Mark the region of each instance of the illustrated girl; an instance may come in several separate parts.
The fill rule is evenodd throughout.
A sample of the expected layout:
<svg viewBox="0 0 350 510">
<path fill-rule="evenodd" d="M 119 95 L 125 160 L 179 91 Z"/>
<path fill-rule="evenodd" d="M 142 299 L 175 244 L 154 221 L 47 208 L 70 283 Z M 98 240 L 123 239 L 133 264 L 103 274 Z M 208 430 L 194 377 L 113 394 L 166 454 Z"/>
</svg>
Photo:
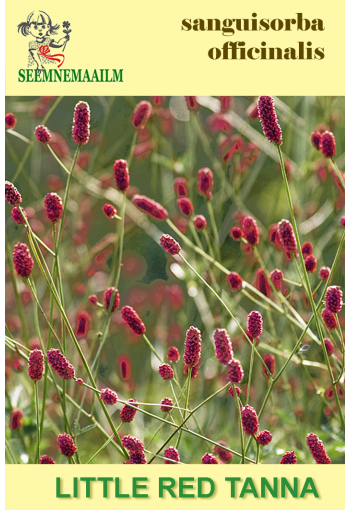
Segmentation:
<svg viewBox="0 0 350 510">
<path fill-rule="evenodd" d="M 61 48 L 65 46 L 70 37 L 68 34 L 56 42 L 51 36 L 56 33 L 60 26 L 61 25 L 53 25 L 50 17 L 45 11 L 37 10 L 39 11 L 34 11 L 29 14 L 26 22 L 23 22 L 18 25 L 18 32 L 21 32 L 25 36 L 31 35 L 34 39 L 29 42 L 28 68 L 35 65 L 39 73 L 48 64 L 54 64 L 56 59 L 49 59 L 38 50 L 43 46 L 47 46 L 51 48 Z"/>
</svg>

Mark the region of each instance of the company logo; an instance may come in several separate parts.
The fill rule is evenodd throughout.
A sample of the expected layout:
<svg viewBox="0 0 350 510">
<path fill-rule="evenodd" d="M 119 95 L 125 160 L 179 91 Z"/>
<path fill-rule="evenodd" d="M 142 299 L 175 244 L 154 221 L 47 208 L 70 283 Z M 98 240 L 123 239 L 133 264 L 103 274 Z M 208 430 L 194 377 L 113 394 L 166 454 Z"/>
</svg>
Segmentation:
<svg viewBox="0 0 350 510">
<path fill-rule="evenodd" d="M 71 23 L 67 21 L 63 21 L 61 31 L 60 29 L 61 25 L 54 23 L 48 13 L 37 9 L 29 14 L 26 21 L 22 22 L 17 25 L 18 33 L 25 37 L 29 37 L 27 60 L 27 69 L 20 69 L 18 72 L 18 82 L 71 82 L 123 82 L 123 69 L 60 69 L 65 61 L 65 51 L 71 36 Z"/>
<path fill-rule="evenodd" d="M 69 28 L 71 24 L 67 21 L 63 21 L 62 26 L 64 36 L 56 40 L 56 36 L 60 27 L 60 24 L 53 24 L 50 16 L 44 11 L 38 10 L 30 13 L 25 22 L 21 22 L 18 26 L 18 32 L 25 37 L 30 37 L 28 52 L 28 68 L 34 67 L 38 73 L 49 66 L 56 65 L 59 69 L 64 62 L 65 58 L 64 52 L 66 48 L 67 42 L 71 39 L 69 34 L 73 31 Z M 51 54 L 51 49 L 60 49 L 61 53 Z"/>
</svg>

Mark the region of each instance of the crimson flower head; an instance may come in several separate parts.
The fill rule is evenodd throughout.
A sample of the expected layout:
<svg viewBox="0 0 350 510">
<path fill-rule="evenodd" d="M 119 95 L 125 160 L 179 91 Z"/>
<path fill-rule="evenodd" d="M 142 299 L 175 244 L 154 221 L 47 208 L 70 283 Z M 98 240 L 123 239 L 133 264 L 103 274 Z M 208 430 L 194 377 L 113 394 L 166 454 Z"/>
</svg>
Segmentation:
<svg viewBox="0 0 350 510">
<path fill-rule="evenodd" d="M 59 376 L 66 380 L 74 378 L 75 372 L 74 368 L 65 357 L 58 349 L 51 348 L 47 353 L 48 362 Z"/>
<path fill-rule="evenodd" d="M 242 227 L 244 235 L 250 245 L 257 245 L 259 242 L 259 231 L 255 219 L 249 216 L 243 219 L 242 223 Z"/>
<path fill-rule="evenodd" d="M 11 412 L 10 427 L 12 430 L 16 430 L 20 428 L 23 424 L 23 411 L 20 409 L 13 409 Z"/>
<path fill-rule="evenodd" d="M 87 102 L 80 101 L 76 105 L 74 111 L 72 132 L 73 140 L 77 145 L 81 146 L 87 144 L 89 140 L 90 134 L 90 108 Z"/>
<path fill-rule="evenodd" d="M 11 182 L 7 181 L 5 181 L 5 198 L 9 204 L 13 206 L 17 206 L 22 202 L 22 198 L 21 195 L 17 189 Z"/>
<path fill-rule="evenodd" d="M 199 192 L 204 195 L 209 199 L 213 198 L 212 197 L 212 189 L 214 185 L 213 173 L 212 172 L 209 168 L 205 167 L 202 167 L 198 172 L 198 177 L 199 179 L 197 185 Z"/>
<path fill-rule="evenodd" d="M 339 286 L 329 286 L 326 292 L 325 299 L 325 301 L 327 310 L 333 313 L 339 313 L 342 307 L 343 302 L 342 299 L 342 292 Z"/>
<path fill-rule="evenodd" d="M 313 247 L 312 243 L 308 242 L 306 242 L 301 246 L 301 250 L 303 255 L 304 260 L 309 254 L 310 256 L 313 252 Z"/>
<path fill-rule="evenodd" d="M 125 404 L 122 409 L 120 413 L 121 421 L 124 422 L 132 422 L 137 412 L 137 409 L 135 409 Z M 132 398 L 127 401 L 132 404 L 134 407 L 138 407 L 138 404 L 136 400 Z"/>
<path fill-rule="evenodd" d="M 167 359 L 171 362 L 178 362 L 180 359 L 180 354 L 178 348 L 175 346 L 170 346 L 167 353 Z"/>
<path fill-rule="evenodd" d="M 114 287 L 110 287 L 104 291 L 104 300 L 105 308 L 108 312 L 109 310 L 112 297 L 114 294 L 112 307 L 111 309 L 111 313 L 112 313 L 119 308 L 120 302 L 120 297 L 118 289 Z"/>
<path fill-rule="evenodd" d="M 241 277 L 238 273 L 234 272 L 232 272 L 227 275 L 227 279 L 230 285 L 232 291 L 238 291 L 242 289 L 243 285 L 243 281 Z"/>
<path fill-rule="evenodd" d="M 320 147 L 322 135 L 320 131 L 316 130 L 311 135 L 311 141 L 314 147 L 318 150 L 320 150 Z"/>
<path fill-rule="evenodd" d="M 164 455 L 165 459 L 169 459 L 164 461 L 165 464 L 175 464 L 179 462 L 180 462 L 180 456 L 178 451 L 175 447 L 171 446 L 164 451 Z"/>
<path fill-rule="evenodd" d="M 207 226 L 207 222 L 206 218 L 202 215 L 197 215 L 193 218 L 193 222 L 195 227 L 197 231 L 200 231 L 206 228 Z"/>
<path fill-rule="evenodd" d="M 146 331 L 146 327 L 137 313 L 132 307 L 128 306 L 124 306 L 121 311 L 121 314 L 124 321 L 136 335 L 143 335 Z"/>
<path fill-rule="evenodd" d="M 330 267 L 324 266 L 320 268 L 319 273 L 319 278 L 325 281 L 327 281 L 331 271 Z"/>
<path fill-rule="evenodd" d="M 47 218 L 48 218 L 50 222 L 54 223 L 61 219 L 63 210 L 62 199 L 55 193 L 51 192 L 46 195 L 44 201 Z"/>
<path fill-rule="evenodd" d="M 214 455 L 210 453 L 206 453 L 202 458 L 202 464 L 218 464 L 218 461 Z"/>
<path fill-rule="evenodd" d="M 234 240 L 240 241 L 243 236 L 244 238 L 244 234 L 240 227 L 236 226 L 235 226 L 231 228 L 230 235 Z"/>
<path fill-rule="evenodd" d="M 345 216 L 342 216 L 340 219 L 340 224 L 345 230 Z"/>
<path fill-rule="evenodd" d="M 267 430 L 263 430 L 265 431 L 261 431 L 256 437 L 258 444 L 264 446 L 270 443 L 272 439 L 272 434 Z"/>
<path fill-rule="evenodd" d="M 282 287 L 283 272 L 277 268 L 270 273 L 270 277 L 273 283 L 278 291 L 281 291 Z"/>
<path fill-rule="evenodd" d="M 16 206 L 12 209 L 11 214 L 12 218 L 16 224 L 20 225 L 25 223 L 25 218 L 24 220 L 23 216 L 27 219 L 27 215 L 25 211 L 22 207 L 18 206 Z"/>
<path fill-rule="evenodd" d="M 167 210 L 162 206 L 158 203 L 151 199 L 145 196 L 137 194 L 133 196 L 132 201 L 136 207 L 137 207 L 141 210 L 155 219 L 159 220 L 163 220 L 167 218 L 168 214 Z"/>
<path fill-rule="evenodd" d="M 116 209 L 113 205 L 107 203 L 102 206 L 102 209 L 107 218 L 111 219 L 117 214 L 117 210 Z"/>
<path fill-rule="evenodd" d="M 44 144 L 48 143 L 51 139 L 51 134 L 47 127 L 43 126 L 44 125 L 40 125 L 38 126 L 37 126 L 34 133 L 38 141 Z"/>
<path fill-rule="evenodd" d="M 233 458 L 233 453 L 221 447 L 221 446 L 225 447 L 226 445 L 224 441 L 218 441 L 218 443 L 222 446 L 214 445 L 213 446 L 213 452 L 219 457 L 222 462 L 227 463 L 231 462 Z"/>
<path fill-rule="evenodd" d="M 118 159 L 120 160 L 116 160 L 113 167 L 114 171 L 114 176 L 116 184 L 117 189 L 120 191 L 125 191 L 129 189 L 129 181 L 130 179 L 129 174 L 128 165 L 126 160 Z"/>
<path fill-rule="evenodd" d="M 109 388 L 105 388 L 103 389 L 102 389 L 99 396 L 102 401 L 107 405 L 112 405 L 116 403 L 118 399 L 118 397 L 117 393 Z"/>
<path fill-rule="evenodd" d="M 241 364 L 239 360 L 232 358 L 227 364 L 227 376 L 229 380 L 233 383 L 240 383 L 242 380 L 244 376 L 244 372 Z"/>
<path fill-rule="evenodd" d="M 215 329 L 213 336 L 216 354 L 218 361 L 224 365 L 227 365 L 228 363 L 233 357 L 232 343 L 226 329 Z"/>
<path fill-rule="evenodd" d="M 187 180 L 183 177 L 179 177 L 174 180 L 174 188 L 175 192 L 178 197 L 186 197 L 188 194 L 188 185 Z"/>
<path fill-rule="evenodd" d="M 320 144 L 320 148 L 322 153 L 324 157 L 332 158 L 335 156 L 336 150 L 336 145 L 335 138 L 333 133 L 328 131 L 325 131 L 322 135 Z"/>
<path fill-rule="evenodd" d="M 143 453 L 144 451 L 144 445 L 141 440 L 135 437 L 130 435 L 127 435 L 122 438 L 122 443 L 123 445 L 129 452 L 134 453 Z"/>
<path fill-rule="evenodd" d="M 34 350 L 30 352 L 28 363 L 28 371 L 30 378 L 34 381 L 38 381 L 42 378 L 44 371 L 44 356 L 41 350 L 39 349 L 34 349 Z"/>
<path fill-rule="evenodd" d="M 271 293 L 271 289 L 269 281 L 264 272 L 263 269 L 259 268 L 256 273 L 256 286 L 259 291 L 267 297 L 269 298 Z"/>
<path fill-rule="evenodd" d="M 18 275 L 25 278 L 29 277 L 32 271 L 34 264 L 33 260 L 28 247 L 25 243 L 17 243 L 14 248 L 13 257 L 13 261 L 15 269 Z"/>
<path fill-rule="evenodd" d="M 140 101 L 136 106 L 133 112 L 132 117 L 132 123 L 135 128 L 140 128 L 144 126 L 149 118 L 151 114 L 152 110 L 152 106 L 150 102 L 146 101 Z"/>
<path fill-rule="evenodd" d="M 330 464 L 331 460 L 327 453 L 322 441 L 318 437 L 315 433 L 309 433 L 306 437 L 306 443 L 311 453 L 317 464 Z"/>
<path fill-rule="evenodd" d="M 334 352 L 334 345 L 332 341 L 328 338 L 324 338 L 324 342 L 326 349 L 327 354 L 330 355 Z"/>
<path fill-rule="evenodd" d="M 247 321 L 247 325 L 248 331 L 253 338 L 257 338 L 261 335 L 263 328 L 263 321 L 260 312 L 256 311 L 253 311 L 249 313 Z"/>
<path fill-rule="evenodd" d="M 315 256 L 311 254 L 311 255 L 306 256 L 305 260 L 304 261 L 306 269 L 307 272 L 312 273 L 316 271 L 317 265 L 317 260 Z"/>
<path fill-rule="evenodd" d="M 161 411 L 166 412 L 170 412 L 173 407 L 173 402 L 171 398 L 168 398 L 166 397 L 162 399 L 160 403 L 161 405 L 160 407 Z"/>
<path fill-rule="evenodd" d="M 330 311 L 326 308 L 325 308 L 321 311 L 321 315 L 327 328 L 327 329 L 331 330 L 336 328 L 337 327 L 337 323 L 336 318 L 333 312 Z"/>
<path fill-rule="evenodd" d="M 280 464 L 296 464 L 297 460 L 297 459 L 296 455 L 294 451 L 288 451 L 284 453 L 281 459 Z"/>
<path fill-rule="evenodd" d="M 71 457 L 76 453 L 77 449 L 77 448 L 74 443 L 73 439 L 69 434 L 65 433 L 63 434 L 59 434 L 57 440 L 58 445 L 62 454 L 67 457 Z"/>
<path fill-rule="evenodd" d="M 257 414 L 254 408 L 249 405 L 245 405 L 247 406 L 241 408 L 241 412 L 242 426 L 247 436 L 248 435 L 255 435 L 257 432 L 259 428 L 259 423 Z"/>
<path fill-rule="evenodd" d="M 160 243 L 161 245 L 164 249 L 166 251 L 173 256 L 178 254 L 180 252 L 181 248 L 180 244 L 175 241 L 171 236 L 167 234 L 163 234 L 160 238 Z"/>
<path fill-rule="evenodd" d="M 89 303 L 92 305 L 96 305 L 98 301 L 98 299 L 96 295 L 90 295 L 88 299 Z"/>
<path fill-rule="evenodd" d="M 12 113 L 7 113 L 5 116 L 5 129 L 14 129 L 17 122 L 17 120 L 14 114 Z"/>
<path fill-rule="evenodd" d="M 89 327 L 89 324 L 91 320 L 91 317 L 89 313 L 85 311 L 83 311 L 78 314 L 77 320 L 78 318 L 78 323 L 77 327 L 76 336 L 77 338 L 81 338 L 87 335 Z"/>
<path fill-rule="evenodd" d="M 201 355 L 201 334 L 200 330 L 192 326 L 186 332 L 185 346 L 184 359 L 185 364 L 189 367 L 196 367 L 200 363 Z"/>
<path fill-rule="evenodd" d="M 188 217 L 189 216 L 193 214 L 194 210 L 194 208 L 191 200 L 187 197 L 182 197 L 177 199 L 177 204 L 179 208 L 179 209 L 183 215 Z"/>
<path fill-rule="evenodd" d="M 278 145 L 282 145 L 282 133 L 276 114 L 275 110 L 274 101 L 271 96 L 260 96 L 258 100 L 258 111 L 264 134 L 269 141 Z"/>
<path fill-rule="evenodd" d="M 40 458 L 40 464 L 56 464 L 54 460 L 50 457 L 46 455 L 42 455 Z"/>
<path fill-rule="evenodd" d="M 158 371 L 161 377 L 165 380 L 169 380 L 174 378 L 174 372 L 170 365 L 166 363 L 164 363 L 160 365 L 159 364 Z"/>
<path fill-rule="evenodd" d="M 288 220 L 283 219 L 278 223 L 277 232 L 278 237 L 287 255 L 293 253 L 297 253 L 297 245 L 295 236 L 293 228 L 291 224 Z"/>
<path fill-rule="evenodd" d="M 262 358 L 271 374 L 271 377 L 273 377 L 275 373 L 275 356 L 271 354 L 265 354 Z M 270 376 L 267 371 L 265 366 L 263 364 L 263 372 L 266 377 L 268 377 Z"/>
</svg>

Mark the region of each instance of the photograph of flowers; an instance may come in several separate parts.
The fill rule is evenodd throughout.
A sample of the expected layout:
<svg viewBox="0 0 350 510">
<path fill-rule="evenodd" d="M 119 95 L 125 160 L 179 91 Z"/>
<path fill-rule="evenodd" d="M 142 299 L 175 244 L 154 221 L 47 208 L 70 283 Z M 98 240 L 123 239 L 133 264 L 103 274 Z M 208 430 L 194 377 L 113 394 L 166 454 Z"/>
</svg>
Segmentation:
<svg viewBox="0 0 350 510">
<path fill-rule="evenodd" d="M 345 238 L 345 97 L 200 96 L 104 97 L 7 96 L 5 120 L 6 166 L 5 178 L 6 284 L 5 376 L 6 462 L 10 464 L 256 464 L 343 464 L 345 460 L 344 242 Z"/>
</svg>

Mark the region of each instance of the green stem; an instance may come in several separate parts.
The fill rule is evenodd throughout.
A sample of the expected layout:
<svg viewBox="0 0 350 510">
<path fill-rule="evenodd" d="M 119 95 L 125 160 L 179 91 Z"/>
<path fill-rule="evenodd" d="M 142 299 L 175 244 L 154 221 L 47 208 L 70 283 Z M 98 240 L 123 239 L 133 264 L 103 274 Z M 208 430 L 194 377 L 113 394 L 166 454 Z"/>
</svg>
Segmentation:
<svg viewBox="0 0 350 510">
<path fill-rule="evenodd" d="M 253 340 L 253 344 L 251 349 L 251 353 L 249 370 L 248 383 L 247 390 L 246 405 L 248 405 L 249 401 L 250 392 L 252 375 L 253 370 L 254 356 L 254 348 L 256 340 L 254 338 Z"/>
<path fill-rule="evenodd" d="M 340 184 L 344 191 L 345 193 L 345 182 L 343 177 L 340 171 L 336 162 L 335 162 L 334 158 L 330 158 L 334 169 L 338 178 Z"/>
<path fill-rule="evenodd" d="M 34 461 L 38 464 L 39 463 L 40 455 L 40 449 L 41 431 L 40 427 L 39 410 L 38 388 L 37 382 L 36 380 L 34 383 L 35 403 L 36 412 L 37 428 L 37 444 L 36 461 Z"/>
<path fill-rule="evenodd" d="M 214 213 L 212 203 L 210 199 L 208 199 L 207 202 L 207 206 L 210 218 L 211 224 L 211 226 L 213 230 L 215 242 L 215 247 L 216 247 L 215 251 L 217 256 L 217 259 L 220 260 L 220 242 L 219 233 L 217 227 Z"/>
<path fill-rule="evenodd" d="M 53 150 L 49 144 L 47 143 L 46 145 L 50 152 L 54 158 L 64 171 L 68 174 L 70 174 L 70 172 L 58 157 Z"/>
</svg>

